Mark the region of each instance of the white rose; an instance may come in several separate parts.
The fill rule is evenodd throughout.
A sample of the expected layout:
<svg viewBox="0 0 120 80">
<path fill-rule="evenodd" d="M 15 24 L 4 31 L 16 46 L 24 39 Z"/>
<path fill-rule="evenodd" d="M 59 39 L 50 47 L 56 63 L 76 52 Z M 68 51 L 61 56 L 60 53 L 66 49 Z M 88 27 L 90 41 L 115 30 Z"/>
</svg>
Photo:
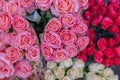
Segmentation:
<svg viewBox="0 0 120 80">
<path fill-rule="evenodd" d="M 112 75 L 114 76 L 106 77 L 106 80 L 119 80 L 117 75 Z"/>
<path fill-rule="evenodd" d="M 81 70 L 78 68 L 72 68 L 68 70 L 67 75 L 69 77 L 73 79 L 75 79 L 83 77 L 83 70 L 79 71 Z"/>
<path fill-rule="evenodd" d="M 101 74 L 105 77 L 111 76 L 115 74 L 114 73 L 112 69 L 111 68 L 107 68 L 103 70 L 103 74 Z"/>
<path fill-rule="evenodd" d="M 61 79 L 62 80 L 73 80 L 69 77 L 66 76 Z"/>
<path fill-rule="evenodd" d="M 99 72 L 99 71 L 104 69 L 105 67 L 103 64 L 93 63 L 89 65 L 89 67 L 90 71 L 95 72 Z"/>
<path fill-rule="evenodd" d="M 56 79 L 54 75 L 51 70 L 47 70 L 45 73 L 45 80 L 55 80 Z"/>
<path fill-rule="evenodd" d="M 63 61 L 60 63 L 60 66 L 62 66 L 66 68 L 68 68 L 73 65 L 73 63 L 72 59 L 68 59 Z"/>
<path fill-rule="evenodd" d="M 90 72 L 86 74 L 86 80 L 103 80 L 101 76 L 97 75 L 93 72 Z"/>
<path fill-rule="evenodd" d="M 64 77 L 65 73 L 65 69 L 59 67 L 55 69 L 54 68 L 54 73 L 56 77 L 56 78 L 60 78 Z"/>
<path fill-rule="evenodd" d="M 85 63 L 81 60 L 75 60 L 73 64 L 73 68 L 82 68 L 83 69 L 85 65 Z"/>
<path fill-rule="evenodd" d="M 47 68 L 49 68 L 51 70 L 55 69 L 56 67 L 57 69 L 57 63 L 55 62 L 47 62 Z"/>
</svg>

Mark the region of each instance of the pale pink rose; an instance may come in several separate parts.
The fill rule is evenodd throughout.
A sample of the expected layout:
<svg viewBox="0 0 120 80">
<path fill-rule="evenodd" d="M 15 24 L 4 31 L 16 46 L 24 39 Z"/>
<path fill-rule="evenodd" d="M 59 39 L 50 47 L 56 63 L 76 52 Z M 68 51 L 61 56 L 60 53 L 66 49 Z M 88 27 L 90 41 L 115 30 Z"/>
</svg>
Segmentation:
<svg viewBox="0 0 120 80">
<path fill-rule="evenodd" d="M 72 12 L 74 8 L 74 4 L 72 0 L 55 0 L 53 3 L 54 6 L 57 11 L 61 13 L 67 13 Z"/>
<path fill-rule="evenodd" d="M 3 7 L 6 3 L 6 1 L 4 0 L 0 0 L 0 11 L 4 10 L 3 9 Z"/>
<path fill-rule="evenodd" d="M 38 45 L 35 45 L 33 46 L 27 50 L 27 52 L 25 54 L 27 59 L 31 61 L 39 61 L 40 57 L 40 50 Z"/>
<path fill-rule="evenodd" d="M 31 73 L 32 67 L 29 61 L 27 60 L 23 60 L 18 62 L 17 62 L 15 66 L 14 65 L 15 70 L 15 74 L 19 77 L 25 78 L 29 77 Z"/>
<path fill-rule="evenodd" d="M 55 6 L 51 6 L 50 9 L 52 14 L 56 16 L 60 16 L 60 13 L 53 7 Z"/>
<path fill-rule="evenodd" d="M 76 34 L 71 30 L 63 30 L 60 32 L 60 36 L 62 43 L 66 44 L 64 45 L 69 45 L 74 44 L 74 43 L 76 40 Z"/>
<path fill-rule="evenodd" d="M 35 5 L 40 9 L 44 11 L 49 9 L 53 1 L 54 0 L 35 0 Z"/>
<path fill-rule="evenodd" d="M 3 10 L 4 11 L 10 14 L 19 14 L 24 15 L 24 11 L 20 6 L 20 2 L 17 1 L 19 0 L 12 0 L 8 2 L 4 5 Z"/>
<path fill-rule="evenodd" d="M 34 10 L 35 9 L 34 0 L 20 0 L 20 4 L 28 13 L 32 13 Z"/>
<path fill-rule="evenodd" d="M 59 31 L 60 30 L 62 26 L 60 21 L 56 18 L 54 18 L 50 19 L 50 20 L 45 27 L 45 31 Z"/>
<path fill-rule="evenodd" d="M 77 43 L 76 43 L 78 46 L 80 50 L 81 51 L 86 48 L 89 43 L 89 37 L 87 36 L 81 36 L 77 39 Z"/>
<path fill-rule="evenodd" d="M 15 47 L 11 47 L 13 46 L 6 48 L 5 53 L 6 57 L 8 58 L 10 62 L 14 63 L 19 60 L 20 60 L 21 56 L 22 56 L 20 51 L 19 48 Z"/>
<path fill-rule="evenodd" d="M 68 14 L 61 14 L 59 18 L 62 23 L 64 27 L 73 27 L 76 22 L 76 19 L 74 15 L 70 13 Z"/>
<path fill-rule="evenodd" d="M 54 50 L 50 47 L 46 45 L 47 44 L 43 42 L 41 45 L 41 51 L 43 55 L 46 60 L 51 62 L 54 61 Z"/>
<path fill-rule="evenodd" d="M 5 58 L 5 53 L 0 53 L 0 79 L 3 78 L 12 76 L 14 72 L 14 68 L 12 64 L 10 63 L 8 59 Z"/>
<path fill-rule="evenodd" d="M 69 55 L 68 51 L 64 49 L 57 49 L 55 52 L 55 58 L 56 62 L 60 62 L 64 60 L 68 59 L 68 55 Z"/>
<path fill-rule="evenodd" d="M 70 58 L 74 57 L 78 54 L 78 50 L 77 46 L 74 45 L 70 45 L 65 47 L 66 49 L 69 53 L 68 55 Z"/>
<path fill-rule="evenodd" d="M 28 21 L 21 16 L 14 16 L 12 20 L 13 27 L 15 30 L 15 31 L 19 32 L 27 30 L 29 28 L 29 24 Z"/>
<path fill-rule="evenodd" d="M 87 33 L 88 28 L 86 24 L 83 22 L 77 22 L 72 28 L 72 29 L 75 33 L 84 34 L 86 31 Z"/>
<path fill-rule="evenodd" d="M 48 46 L 50 46 L 54 48 L 59 48 L 61 45 L 61 41 L 60 37 L 56 32 L 48 31 L 46 33 L 45 31 L 43 38 L 44 36 L 44 40 Z"/>
<path fill-rule="evenodd" d="M 35 42 L 35 37 L 33 36 L 35 36 L 32 32 L 26 31 L 22 31 L 24 32 L 18 33 L 18 35 L 16 37 L 16 42 L 15 42 L 18 47 L 23 48 L 28 48 L 32 46 Z"/>
<path fill-rule="evenodd" d="M 11 22 L 11 18 L 8 14 L 4 12 L 0 12 L 0 32 L 3 31 L 5 31 L 10 28 Z"/>
</svg>

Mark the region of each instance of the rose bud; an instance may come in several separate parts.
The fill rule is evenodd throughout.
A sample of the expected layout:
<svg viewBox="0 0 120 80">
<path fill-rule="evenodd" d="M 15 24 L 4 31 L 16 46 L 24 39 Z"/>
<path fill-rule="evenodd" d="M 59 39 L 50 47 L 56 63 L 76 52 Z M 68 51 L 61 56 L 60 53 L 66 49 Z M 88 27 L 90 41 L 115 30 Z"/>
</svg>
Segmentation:
<svg viewBox="0 0 120 80">
<path fill-rule="evenodd" d="M 97 45 L 98 49 L 102 50 L 106 49 L 107 45 L 107 41 L 106 38 L 100 38 L 97 43 Z"/>
<path fill-rule="evenodd" d="M 98 63 L 102 63 L 103 59 L 103 53 L 100 51 L 95 51 L 94 54 L 94 60 Z"/>
</svg>

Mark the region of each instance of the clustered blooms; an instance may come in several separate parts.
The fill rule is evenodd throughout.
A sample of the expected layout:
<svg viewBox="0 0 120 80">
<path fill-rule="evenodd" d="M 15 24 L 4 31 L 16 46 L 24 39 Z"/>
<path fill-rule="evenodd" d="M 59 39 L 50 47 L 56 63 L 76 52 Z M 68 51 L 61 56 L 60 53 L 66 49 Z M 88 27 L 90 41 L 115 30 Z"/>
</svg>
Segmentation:
<svg viewBox="0 0 120 80">
<path fill-rule="evenodd" d="M 87 73 L 86 74 L 85 78 L 86 76 L 86 80 L 97 80 L 95 79 L 100 80 L 119 80 L 117 74 L 116 76 L 111 68 L 104 68 L 106 67 L 102 64 L 95 63 L 91 63 L 88 68 L 89 68 L 89 72 Z"/>
<path fill-rule="evenodd" d="M 53 62 L 47 62 L 47 69 L 45 73 L 45 79 L 43 80 L 57 80 L 55 79 L 62 80 L 74 80 L 80 78 L 84 77 L 83 76 L 83 71 L 85 64 L 83 61 L 75 59 L 76 60 L 68 59 L 66 60 L 65 60 L 59 63 Z M 60 65 L 57 65 L 58 64 Z"/>
<path fill-rule="evenodd" d="M 62 14 L 58 17 L 60 18 L 52 18 L 45 27 L 44 34 L 43 32 L 43 37 L 41 46 L 41 50 L 44 57 L 47 61 L 54 61 L 59 62 L 65 60 L 69 58 L 75 57 L 78 53 L 84 49 L 85 49 L 89 42 L 89 37 L 87 35 L 87 28 L 88 28 L 86 24 L 84 22 L 81 16 L 76 14 L 68 13 L 70 14 L 65 13 L 67 14 Z"/>
<path fill-rule="evenodd" d="M 31 65 L 32 61 L 34 64 L 40 62 L 40 53 L 39 44 L 36 35 L 34 31 L 30 26 L 29 23 L 22 15 L 14 14 L 14 12 L 18 12 L 15 10 L 19 10 L 18 4 L 16 0 L 14 1 L 10 0 L 12 1 L 7 2 L 4 0 L 0 0 L 0 10 L 1 8 L 0 15 L 0 79 L 2 78 L 9 77 L 14 75 L 22 78 L 26 78 L 30 76 L 32 74 L 32 70 L 34 73 L 34 69 L 35 67 L 32 63 Z M 1 5 L 3 2 L 4 4 L 1 7 Z"/>
</svg>

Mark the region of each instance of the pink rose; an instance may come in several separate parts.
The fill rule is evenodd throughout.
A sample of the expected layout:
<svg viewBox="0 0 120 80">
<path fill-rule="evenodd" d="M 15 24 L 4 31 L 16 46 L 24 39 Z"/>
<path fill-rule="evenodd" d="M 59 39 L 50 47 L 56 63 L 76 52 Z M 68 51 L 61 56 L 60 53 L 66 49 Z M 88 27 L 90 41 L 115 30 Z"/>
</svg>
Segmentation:
<svg viewBox="0 0 120 80">
<path fill-rule="evenodd" d="M 110 27 L 113 23 L 112 19 L 108 17 L 104 17 L 103 21 L 101 23 L 102 28 L 105 30 Z"/>
<path fill-rule="evenodd" d="M 33 32 L 24 31 L 20 33 L 19 32 L 16 38 L 16 45 L 21 48 L 29 48 L 30 47 L 35 43 L 35 39 L 34 34 L 31 33 Z"/>
<path fill-rule="evenodd" d="M 4 0 L 0 0 L 0 11 L 4 10 L 3 9 L 3 7 L 6 3 L 6 1 Z"/>
<path fill-rule="evenodd" d="M 27 59 L 31 61 L 38 61 L 40 58 L 40 50 L 38 45 L 35 45 L 33 46 L 27 50 L 27 53 L 25 53 Z"/>
<path fill-rule="evenodd" d="M 113 63 L 114 62 L 110 59 L 104 59 L 103 62 L 103 64 L 107 67 L 111 66 Z"/>
<path fill-rule="evenodd" d="M 68 55 L 70 58 L 75 57 L 78 53 L 78 48 L 74 45 L 70 45 L 65 47 L 69 54 Z"/>
<path fill-rule="evenodd" d="M 6 56 L 10 61 L 10 62 L 14 63 L 20 59 L 21 57 L 22 56 L 20 51 L 19 48 L 15 47 L 11 47 L 13 46 L 6 48 L 5 52 Z"/>
<path fill-rule="evenodd" d="M 77 55 L 77 59 L 80 60 L 85 61 L 83 62 L 87 62 L 87 58 L 86 54 L 82 53 L 81 53 Z"/>
<path fill-rule="evenodd" d="M 113 47 L 115 45 L 116 41 L 115 39 L 111 38 L 110 38 L 108 42 L 108 46 Z"/>
<path fill-rule="evenodd" d="M 74 8 L 74 4 L 72 0 L 55 0 L 53 3 L 54 6 L 57 11 L 61 13 L 67 13 L 72 12 Z"/>
<path fill-rule="evenodd" d="M 57 33 L 50 31 L 46 32 L 44 34 L 44 40 L 48 46 L 50 46 L 54 48 L 59 48 L 61 45 L 61 41 L 60 37 Z"/>
<path fill-rule="evenodd" d="M 70 54 L 64 49 L 57 49 L 55 52 L 55 58 L 56 62 L 60 62 L 67 59 L 68 58 L 68 54 Z"/>
<path fill-rule="evenodd" d="M 12 76 L 14 72 L 14 68 L 12 64 L 10 63 L 8 59 L 6 59 L 4 54 L 6 53 L 0 53 L 0 79 L 3 78 Z"/>
<path fill-rule="evenodd" d="M 117 12 L 113 9 L 111 9 L 107 12 L 107 16 L 111 18 L 112 19 L 113 19 L 117 16 Z"/>
<path fill-rule="evenodd" d="M 18 62 L 17 62 L 15 66 L 14 65 L 15 70 L 15 74 L 19 77 L 25 78 L 29 77 L 31 73 L 32 67 L 29 61 L 25 60 L 23 60 Z"/>
<path fill-rule="evenodd" d="M 62 26 L 60 21 L 56 18 L 52 18 L 52 20 L 51 18 L 45 27 L 45 31 L 59 31 L 60 30 Z"/>
<path fill-rule="evenodd" d="M 120 55 L 120 46 L 116 47 L 115 46 L 114 50 L 119 57 Z"/>
<path fill-rule="evenodd" d="M 97 47 L 101 50 L 102 50 L 106 49 L 107 45 L 107 41 L 106 38 L 103 38 L 99 39 L 97 43 Z"/>
<path fill-rule="evenodd" d="M 116 26 L 120 26 L 119 20 L 120 22 L 120 16 L 118 16 L 114 19 L 114 23 Z"/>
<path fill-rule="evenodd" d="M 63 30 L 60 32 L 60 36 L 62 43 L 66 44 L 64 45 L 69 45 L 74 44 L 74 43 L 76 40 L 76 34 L 71 30 Z"/>
<path fill-rule="evenodd" d="M 114 51 L 112 51 L 114 50 L 110 48 L 106 48 L 103 52 L 104 55 L 109 58 L 113 58 L 115 55 Z"/>
<path fill-rule="evenodd" d="M 108 29 L 109 32 L 114 33 L 118 33 L 119 32 L 119 28 L 117 26 L 113 25 Z"/>
<path fill-rule="evenodd" d="M 98 5 L 101 7 L 106 5 L 105 4 L 104 0 L 96 0 Z"/>
<path fill-rule="evenodd" d="M 87 36 L 81 36 L 77 39 L 77 43 L 76 43 L 80 49 L 80 51 L 81 51 L 87 47 L 89 43 L 89 37 Z"/>
<path fill-rule="evenodd" d="M 40 9 L 44 11 L 49 9 L 53 1 L 54 0 L 35 0 L 35 5 Z"/>
<path fill-rule="evenodd" d="M 10 44 L 11 40 L 11 38 L 10 34 L 4 33 L 0 33 L 0 41 L 4 44 Z"/>
<path fill-rule="evenodd" d="M 74 28 L 72 28 L 75 33 L 84 34 L 88 29 L 87 25 L 85 23 L 81 22 L 77 22 L 73 27 Z"/>
<path fill-rule="evenodd" d="M 27 20 L 26 20 L 21 16 L 14 16 L 13 19 L 13 28 L 17 31 L 19 32 L 27 30 L 29 28 L 29 24 Z"/>
<path fill-rule="evenodd" d="M 11 21 L 11 17 L 6 13 L 4 12 L 0 12 L 0 32 L 3 31 L 5 31 L 10 28 Z"/>
<path fill-rule="evenodd" d="M 42 43 L 41 46 L 41 51 L 44 57 L 47 61 L 54 61 L 54 50 L 50 47 L 45 44 L 47 43 Z"/>
<path fill-rule="evenodd" d="M 73 27 L 76 22 L 76 20 L 73 14 L 69 13 L 70 14 L 61 14 L 59 18 L 62 23 L 64 27 Z"/>
<path fill-rule="evenodd" d="M 89 0 L 77 0 L 76 4 L 77 2 L 79 6 L 82 7 L 87 5 L 88 1 Z"/>
<path fill-rule="evenodd" d="M 94 58 L 97 63 L 102 63 L 103 61 L 103 53 L 100 51 L 95 51 L 94 54 Z"/>
<path fill-rule="evenodd" d="M 20 2 L 19 4 L 18 0 L 12 0 L 8 2 L 4 5 L 3 10 L 9 14 L 19 14 L 23 15 L 23 11 L 24 12 L 20 6 Z"/>
</svg>

